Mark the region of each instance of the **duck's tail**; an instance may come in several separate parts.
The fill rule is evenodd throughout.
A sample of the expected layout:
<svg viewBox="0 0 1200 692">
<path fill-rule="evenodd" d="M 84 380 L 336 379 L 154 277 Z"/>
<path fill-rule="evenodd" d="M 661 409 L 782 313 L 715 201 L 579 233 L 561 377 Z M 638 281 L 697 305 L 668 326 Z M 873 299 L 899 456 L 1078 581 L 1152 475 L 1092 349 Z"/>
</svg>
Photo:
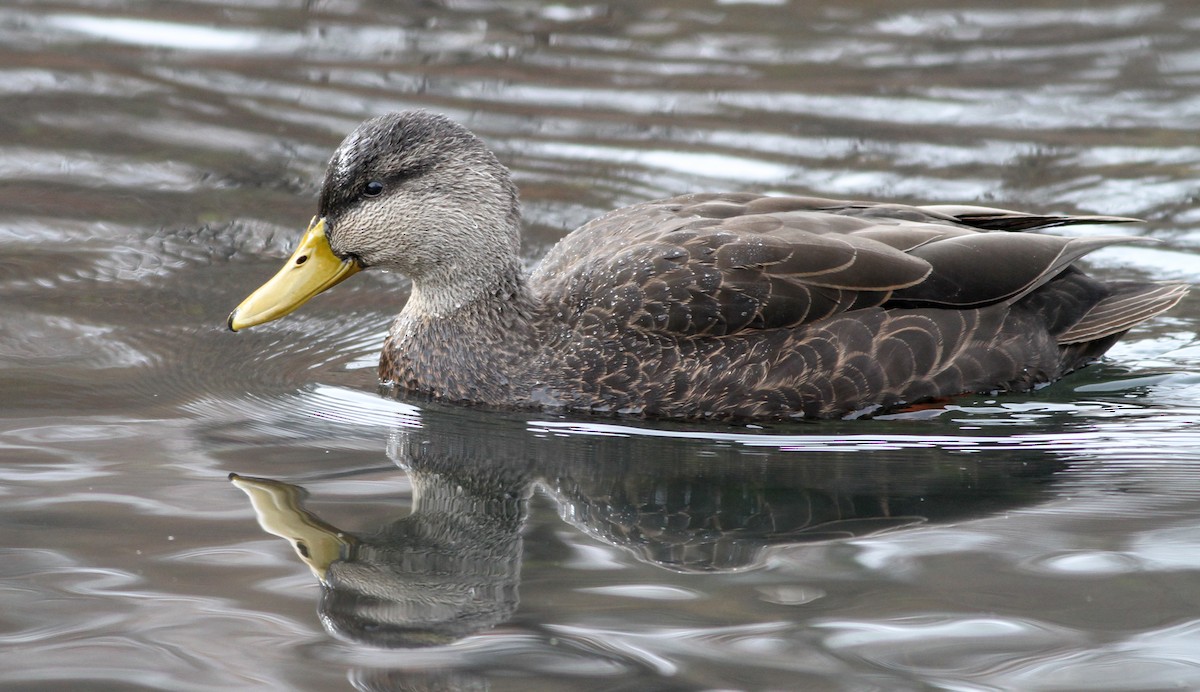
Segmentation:
<svg viewBox="0 0 1200 692">
<path fill-rule="evenodd" d="M 1061 350 L 1060 364 L 1062 374 L 1072 371 L 1100 357 L 1110 348 L 1132 327 L 1171 308 L 1185 296 L 1191 287 L 1186 283 L 1114 282 L 1106 284 L 1111 293 L 1091 307 L 1079 320 L 1055 336 Z"/>
<path fill-rule="evenodd" d="M 1132 327 L 1173 307 L 1186 295 L 1190 288 L 1190 284 L 1180 283 L 1110 282 L 1106 285 L 1112 292 L 1088 310 L 1079 321 L 1063 332 L 1055 336 L 1060 345 L 1083 343 L 1122 334 Z"/>
</svg>

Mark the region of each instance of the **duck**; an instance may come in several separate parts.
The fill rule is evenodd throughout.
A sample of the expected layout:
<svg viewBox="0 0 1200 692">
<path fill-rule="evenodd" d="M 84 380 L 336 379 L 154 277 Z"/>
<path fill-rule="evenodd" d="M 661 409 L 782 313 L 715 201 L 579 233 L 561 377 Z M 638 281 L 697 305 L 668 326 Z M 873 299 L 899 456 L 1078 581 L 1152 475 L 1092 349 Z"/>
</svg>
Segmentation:
<svg viewBox="0 0 1200 692">
<path fill-rule="evenodd" d="M 1024 392 L 1056 380 L 1100 358 L 1129 329 L 1173 307 L 1189 291 L 1185 283 L 1099 280 L 1085 273 L 1076 262 L 1097 248 L 1154 241 L 1130 235 L 1053 235 L 1041 230 L 1077 224 L 1115 224 L 1136 221 L 1127 217 L 1035 214 L 972 205 L 915 205 L 750 193 L 696 193 L 634 204 L 608 212 L 564 236 L 530 272 L 522 264 L 520 199 L 510 172 L 478 136 L 444 115 L 418 110 L 375 116 L 354 129 L 333 152 L 320 191 L 316 214 L 284 267 L 233 310 L 226 324 L 234 332 L 275 320 L 366 268 L 396 271 L 410 279 L 412 290 L 384 339 L 378 373 L 381 387 L 397 396 L 469 406 L 658 419 L 746 421 L 870 416 L 969 393 Z"/>
</svg>

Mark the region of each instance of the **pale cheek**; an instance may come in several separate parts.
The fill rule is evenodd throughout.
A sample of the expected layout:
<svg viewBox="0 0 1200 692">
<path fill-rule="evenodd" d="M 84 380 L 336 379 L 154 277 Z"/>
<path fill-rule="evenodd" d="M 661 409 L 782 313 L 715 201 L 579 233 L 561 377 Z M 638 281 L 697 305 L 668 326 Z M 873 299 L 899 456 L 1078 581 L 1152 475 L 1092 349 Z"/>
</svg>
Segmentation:
<svg viewBox="0 0 1200 692">
<path fill-rule="evenodd" d="M 356 255 L 371 264 L 375 263 L 372 258 L 378 254 L 384 246 L 386 227 L 380 227 L 381 216 L 368 210 L 360 210 L 353 213 L 344 215 L 337 220 L 331 244 L 336 251 Z"/>
<path fill-rule="evenodd" d="M 335 251 L 357 255 L 369 266 L 391 268 L 410 276 L 420 273 L 440 264 L 444 242 L 429 242 L 428 232 L 422 230 L 426 222 L 421 211 L 410 207 L 365 205 L 338 219 L 333 242 Z"/>
</svg>

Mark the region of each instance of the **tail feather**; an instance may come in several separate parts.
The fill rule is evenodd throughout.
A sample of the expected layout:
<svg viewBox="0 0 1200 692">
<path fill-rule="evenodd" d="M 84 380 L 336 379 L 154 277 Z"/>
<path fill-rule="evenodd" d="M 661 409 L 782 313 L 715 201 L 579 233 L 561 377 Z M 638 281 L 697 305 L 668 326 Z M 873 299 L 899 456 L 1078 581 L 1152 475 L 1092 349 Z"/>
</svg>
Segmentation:
<svg viewBox="0 0 1200 692">
<path fill-rule="evenodd" d="M 1057 335 L 1057 342 L 1061 345 L 1075 344 L 1093 341 L 1112 335 L 1123 333 L 1135 325 L 1169 309 L 1179 302 L 1188 292 L 1190 285 L 1183 283 L 1129 283 L 1109 283 L 1112 293 L 1095 305 L 1077 322 L 1067 330 Z"/>
</svg>

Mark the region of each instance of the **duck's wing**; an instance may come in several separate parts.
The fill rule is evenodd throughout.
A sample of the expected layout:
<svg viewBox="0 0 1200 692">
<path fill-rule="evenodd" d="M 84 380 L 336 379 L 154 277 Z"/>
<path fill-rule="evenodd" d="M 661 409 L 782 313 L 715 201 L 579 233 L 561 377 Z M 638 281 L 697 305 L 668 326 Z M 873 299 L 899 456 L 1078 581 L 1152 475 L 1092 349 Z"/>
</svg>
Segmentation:
<svg viewBox="0 0 1200 692">
<path fill-rule="evenodd" d="M 536 270 L 531 281 L 545 303 L 573 325 L 610 331 L 627 328 L 684 335 L 725 335 L 747 330 L 797 326 L 854 309 L 885 305 L 969 308 L 1021 298 L 1057 274 L 1082 255 L 1104 245 L 1135 240 L 1130 238 L 1068 238 L 1019 233 L 984 232 L 970 226 L 972 219 L 987 228 L 1060 225 L 1076 218 L 1035 216 L 977 207 L 917 207 L 808 198 L 730 194 L 686 196 L 618 209 L 585 225 L 558 244 Z M 1116 222 L 1116 217 L 1091 217 L 1090 222 Z M 970 220 L 952 215 L 957 208 Z"/>
</svg>

